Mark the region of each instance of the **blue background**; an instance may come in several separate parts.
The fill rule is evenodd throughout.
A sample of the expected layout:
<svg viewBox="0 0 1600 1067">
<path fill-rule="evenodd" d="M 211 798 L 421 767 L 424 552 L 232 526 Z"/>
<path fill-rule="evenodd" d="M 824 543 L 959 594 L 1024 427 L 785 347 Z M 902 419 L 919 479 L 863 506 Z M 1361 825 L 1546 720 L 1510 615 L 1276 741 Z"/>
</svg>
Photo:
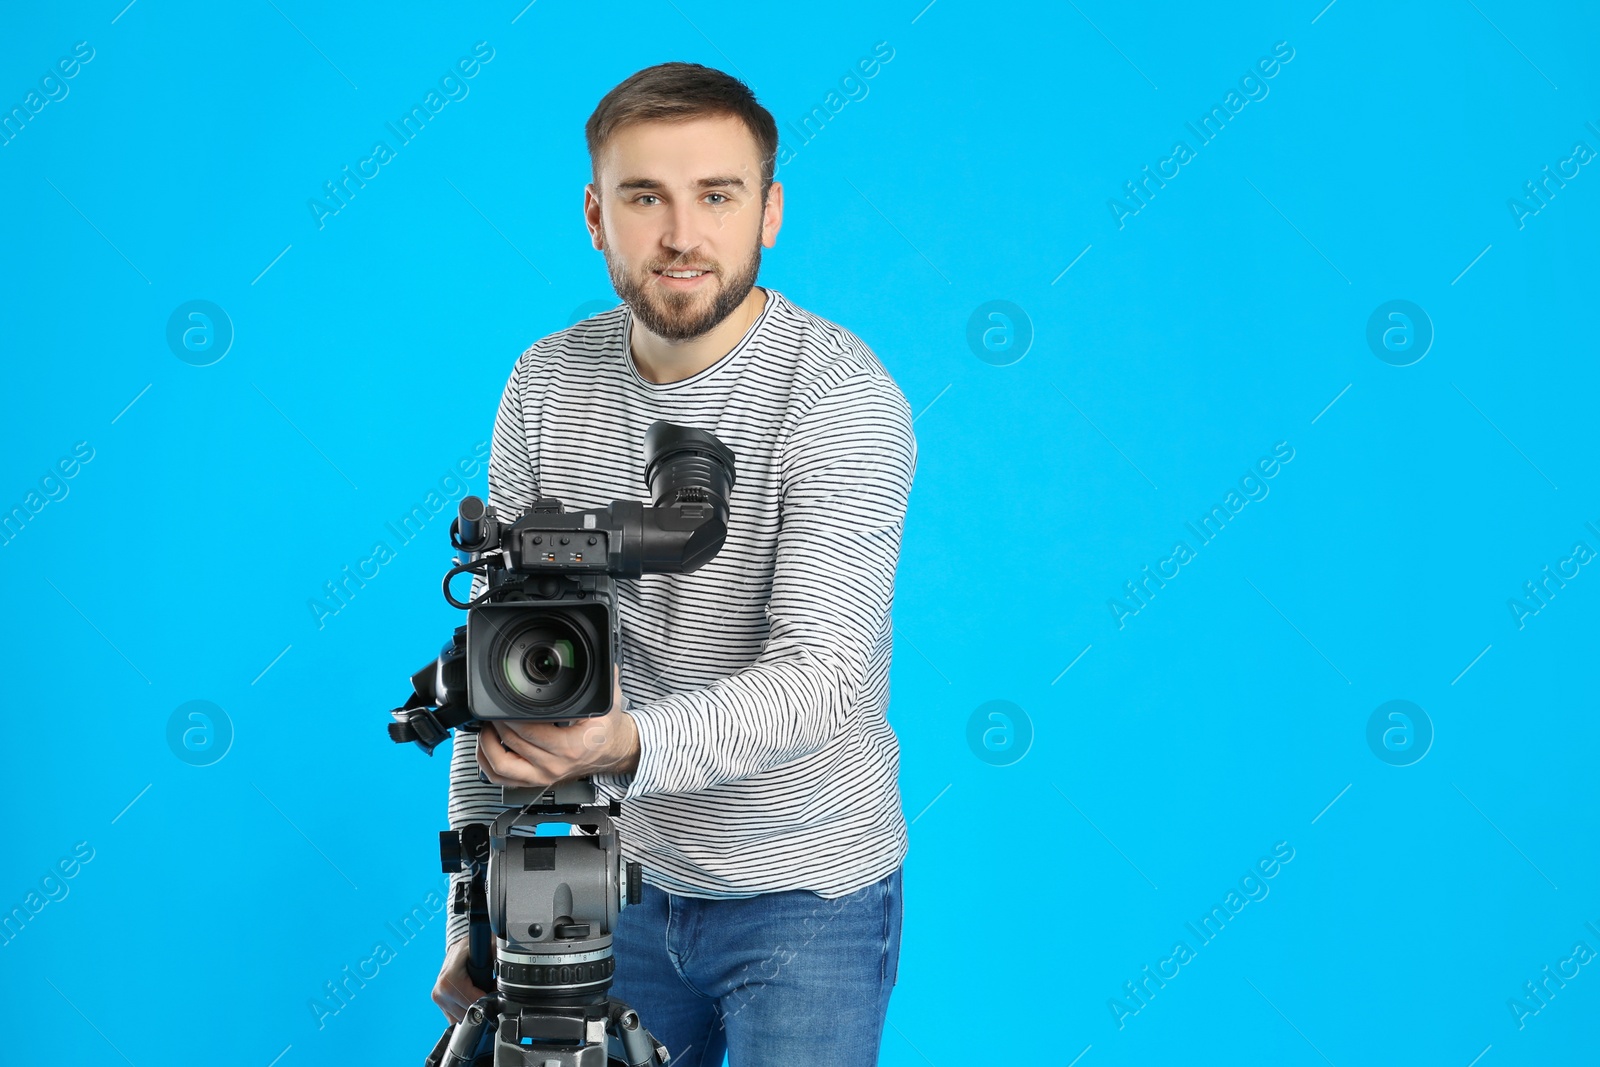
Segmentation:
<svg viewBox="0 0 1600 1067">
<path fill-rule="evenodd" d="M 1042 1063 L 1541 1064 L 1595 1059 L 1600 968 L 1585 964 L 1546 1004 L 1507 1005 L 1583 943 L 1600 951 L 1594 779 L 1600 569 L 1588 564 L 1522 623 L 1507 603 L 1582 543 L 1600 550 L 1594 323 L 1600 167 L 1585 164 L 1534 213 L 1507 204 L 1581 142 L 1600 151 L 1593 7 L 1477 2 L 1190 5 L 867 3 L 770 11 L 695 3 L 344 5 L 334 12 L 296 0 L 215 5 L 117 1 L 8 9 L 0 37 L 0 104 L 9 112 L 81 40 L 95 55 L 0 151 L 0 320 L 7 390 L 0 507 L 17 508 L 78 441 L 95 451 L 0 550 L 9 672 L 3 909 L 21 906 L 79 841 L 94 855 L 0 950 L 5 1029 L 54 1063 L 419 1063 L 444 1021 L 428 997 L 441 958 L 443 917 L 405 943 L 390 928 L 434 891 L 448 759 L 389 744 L 384 715 L 456 621 L 436 590 L 449 553 L 439 518 L 319 629 L 308 604 L 486 439 L 502 384 L 521 349 L 616 298 L 580 221 L 584 121 L 603 93 L 635 69 L 672 58 L 705 62 L 746 78 L 784 129 L 787 220 L 760 281 L 865 339 L 911 400 L 921 455 L 899 571 L 892 705 L 910 833 L 903 960 L 881 1056 L 885 1064 L 945 1063 L 952 1048 L 1036 1046 Z M 482 40 L 495 52 L 467 87 L 320 229 L 309 203 Z M 193 367 L 165 339 L 174 309 L 199 298 L 222 307 L 236 337 L 222 360 Z M 1395 298 L 1421 306 L 1435 336 L 1420 362 L 1394 367 L 1367 344 L 1368 317 Z M 1434 736 L 1420 761 L 1396 767 L 1368 743 L 1368 719 L 1390 699 L 1419 706 Z M 1294 54 L 1209 145 L 1187 130 L 1281 41 Z M 1209 545 L 1187 532 L 1281 441 L 1294 455 Z M 1282 841 L 1294 854 L 1209 945 L 1188 930 Z M 213 702 L 213 764 L 186 764 L 167 732 L 177 708 Z M 396 957 L 321 1026 L 311 1003 L 382 940 Z M 1108 605 L 1182 539 L 1195 556 L 1132 616 Z M 826 121 L 795 129 L 881 41 L 894 55 Z M 1195 156 L 1143 204 L 1122 188 L 1182 139 Z M 1182 939 L 1195 956 L 1143 1003 L 1123 988 Z M 975 311 L 998 299 L 1022 312 L 977 322 L 995 348 L 967 341 Z M 981 711 L 993 700 L 1015 704 L 1009 727 Z"/>
</svg>

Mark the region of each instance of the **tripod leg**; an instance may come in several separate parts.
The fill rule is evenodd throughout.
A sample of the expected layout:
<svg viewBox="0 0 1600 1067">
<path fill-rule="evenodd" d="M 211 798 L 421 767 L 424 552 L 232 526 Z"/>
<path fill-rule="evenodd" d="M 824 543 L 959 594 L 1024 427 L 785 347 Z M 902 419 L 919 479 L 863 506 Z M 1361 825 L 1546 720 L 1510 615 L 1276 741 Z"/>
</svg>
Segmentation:
<svg viewBox="0 0 1600 1067">
<path fill-rule="evenodd" d="M 611 1015 L 611 1023 L 629 1067 L 666 1067 L 670 1059 L 667 1049 L 657 1041 L 643 1026 L 637 1013 L 625 1004 L 613 999 Z"/>
<path fill-rule="evenodd" d="M 470 1067 L 480 1055 L 486 1031 L 492 1033 L 499 1016 L 498 998 L 490 993 L 469 1007 L 461 1022 L 446 1030 L 438 1045 L 425 1062 L 425 1067 Z"/>
<path fill-rule="evenodd" d="M 424 1061 L 424 1067 L 439 1067 L 447 1053 L 451 1038 L 455 1030 L 455 1024 L 448 1024 L 444 1030 L 440 1038 L 433 1049 Z"/>
</svg>

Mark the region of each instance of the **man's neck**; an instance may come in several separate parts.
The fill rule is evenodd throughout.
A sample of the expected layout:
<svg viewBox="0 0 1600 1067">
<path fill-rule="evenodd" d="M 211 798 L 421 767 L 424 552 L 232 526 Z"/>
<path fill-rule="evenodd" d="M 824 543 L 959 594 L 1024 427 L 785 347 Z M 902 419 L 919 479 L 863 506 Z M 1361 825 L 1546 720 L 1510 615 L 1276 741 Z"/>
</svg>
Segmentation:
<svg viewBox="0 0 1600 1067">
<path fill-rule="evenodd" d="M 668 342 L 633 319 L 630 334 L 630 347 L 633 361 L 642 377 L 655 384 L 665 384 L 683 380 L 701 372 L 728 354 L 762 312 L 768 298 L 765 290 L 756 285 L 734 312 L 706 334 L 681 342 Z"/>
</svg>

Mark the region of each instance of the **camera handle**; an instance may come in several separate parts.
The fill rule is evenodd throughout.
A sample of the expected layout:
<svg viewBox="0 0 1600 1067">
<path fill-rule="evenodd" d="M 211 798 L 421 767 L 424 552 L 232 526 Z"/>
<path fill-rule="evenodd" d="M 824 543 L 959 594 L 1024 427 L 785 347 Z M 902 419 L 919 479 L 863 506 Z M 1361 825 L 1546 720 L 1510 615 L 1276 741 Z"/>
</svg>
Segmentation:
<svg viewBox="0 0 1600 1067">
<path fill-rule="evenodd" d="M 455 705 L 447 703 L 434 706 L 434 694 L 447 690 L 443 683 L 447 672 L 457 672 L 464 669 L 466 646 L 466 626 L 456 628 L 438 658 L 412 674 L 413 692 L 404 704 L 389 713 L 396 721 L 388 725 L 389 737 L 396 743 L 413 742 L 431 757 L 435 748 L 450 736 L 450 731 L 471 722 L 473 718 L 465 702 Z"/>
</svg>

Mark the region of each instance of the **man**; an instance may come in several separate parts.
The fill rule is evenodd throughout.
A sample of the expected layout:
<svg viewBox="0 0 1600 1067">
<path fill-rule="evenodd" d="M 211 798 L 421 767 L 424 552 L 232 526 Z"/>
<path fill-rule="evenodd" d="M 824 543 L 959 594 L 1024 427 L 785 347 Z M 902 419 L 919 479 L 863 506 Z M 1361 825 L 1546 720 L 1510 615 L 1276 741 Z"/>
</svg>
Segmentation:
<svg viewBox="0 0 1600 1067">
<path fill-rule="evenodd" d="M 622 854 L 644 864 L 644 903 L 624 909 L 615 932 L 615 994 L 631 1004 L 680 1067 L 764 1064 L 874 1064 L 898 964 L 905 827 L 897 790 L 898 744 L 886 720 L 894 574 L 916 455 L 908 403 L 881 363 L 855 335 L 755 285 L 762 247 L 773 247 L 782 219 L 783 187 L 773 179 L 777 126 L 741 81 L 700 65 L 670 62 L 635 73 L 603 98 L 585 128 L 594 172 L 583 205 L 589 231 L 623 305 L 538 341 L 516 362 L 495 419 L 488 496 L 502 515 L 516 516 L 541 493 L 581 509 L 642 495 L 644 430 L 656 418 L 711 430 L 737 457 L 728 538 L 717 557 L 694 574 L 653 574 L 618 583 L 623 626 L 622 663 L 608 715 L 572 724 L 498 723 L 454 741 L 449 808 L 451 826 L 492 819 L 502 809 L 499 784 L 538 785 L 592 775 L 604 800 L 623 799 Z M 452 915 L 435 1000 L 453 1020 L 480 994 L 465 975 L 467 917 Z"/>
</svg>

